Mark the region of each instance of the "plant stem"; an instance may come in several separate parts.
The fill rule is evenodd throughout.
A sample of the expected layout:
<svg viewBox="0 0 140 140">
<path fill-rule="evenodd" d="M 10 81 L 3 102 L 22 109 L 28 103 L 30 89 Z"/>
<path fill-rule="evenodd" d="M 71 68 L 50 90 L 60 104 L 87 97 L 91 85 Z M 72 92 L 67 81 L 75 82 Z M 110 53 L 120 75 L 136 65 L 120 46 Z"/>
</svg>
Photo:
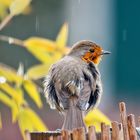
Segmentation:
<svg viewBox="0 0 140 140">
<path fill-rule="evenodd" d="M 9 15 L 5 17 L 5 19 L 1 22 L 0 27 L 0 31 L 8 24 L 13 17 L 13 15 L 9 14 Z"/>
<path fill-rule="evenodd" d="M 24 42 L 22 40 L 15 38 L 7 36 L 1 35 L 0 36 L 0 40 L 2 41 L 9 42 L 7 43 L 12 44 L 20 46 L 25 47 Z"/>
</svg>

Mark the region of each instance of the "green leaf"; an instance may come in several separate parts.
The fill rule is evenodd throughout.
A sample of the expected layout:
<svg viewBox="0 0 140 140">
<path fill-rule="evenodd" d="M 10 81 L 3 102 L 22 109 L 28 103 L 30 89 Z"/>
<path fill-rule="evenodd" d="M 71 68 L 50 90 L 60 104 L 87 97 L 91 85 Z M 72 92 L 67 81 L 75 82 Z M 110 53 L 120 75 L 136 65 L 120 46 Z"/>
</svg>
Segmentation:
<svg viewBox="0 0 140 140">
<path fill-rule="evenodd" d="M 42 121 L 39 117 L 32 109 L 28 108 L 22 108 L 20 112 L 18 122 L 20 129 L 21 132 L 24 139 L 26 138 L 25 133 L 25 131 L 46 131 L 47 129 L 43 122 Z"/>
<path fill-rule="evenodd" d="M 15 106 L 12 104 L 15 104 L 10 97 L 1 91 L 0 92 L 0 101 L 9 107 Z"/>
<path fill-rule="evenodd" d="M 12 114 L 12 122 L 14 123 L 18 120 L 19 110 L 18 106 L 15 104 L 16 105 L 12 106 L 11 110 Z M 13 101 L 14 103 L 14 100 Z"/>
<path fill-rule="evenodd" d="M 6 18 L 7 13 L 8 15 L 7 9 L 7 5 L 6 7 L 3 3 L 2 4 L 0 0 L 1 5 L 0 3 L 0 20 L 2 20 L 5 16 Z"/>
<path fill-rule="evenodd" d="M 10 81 L 8 82 L 13 82 L 17 84 L 18 86 L 20 84 L 23 79 L 23 77 L 18 75 L 17 74 L 15 70 L 8 66 L 4 64 L 0 63 L 0 76 L 2 76 L 6 78 L 6 80 Z"/>
<path fill-rule="evenodd" d="M 94 125 L 95 126 L 97 131 L 99 132 L 100 130 L 100 126 L 102 122 L 106 123 L 107 125 L 111 125 L 111 122 L 108 117 L 104 115 L 101 111 L 97 109 L 94 109 L 92 110 L 86 115 L 85 120 L 86 126 L 89 126 Z"/>
<path fill-rule="evenodd" d="M 19 128 L 24 140 L 26 140 L 26 139 L 25 131 L 29 130 L 27 131 L 33 131 L 34 129 L 33 128 L 33 124 L 32 126 L 31 120 L 28 116 L 25 110 L 23 109 L 25 108 L 21 108 L 20 111 L 18 119 L 18 122 Z"/>
<path fill-rule="evenodd" d="M 40 118 L 32 109 L 28 108 L 24 111 L 28 114 L 27 115 L 29 118 L 33 126 L 34 130 L 39 131 L 45 131 L 48 129 L 46 127 Z"/>
<path fill-rule="evenodd" d="M 11 108 L 12 114 L 12 122 L 15 122 L 17 120 L 18 114 L 19 112 L 18 107 L 14 100 L 1 91 L 0 92 L 0 102 L 4 103 L 6 105 Z"/>
<path fill-rule="evenodd" d="M 53 60 L 51 55 L 48 53 L 44 51 L 39 48 L 35 48 L 34 46 L 28 46 L 27 49 L 29 51 L 40 61 L 43 63 L 49 63 L 49 65 L 52 61 Z"/>
<path fill-rule="evenodd" d="M 28 94 L 33 100 L 40 109 L 42 106 L 42 102 L 40 98 L 40 94 L 38 92 L 37 87 L 33 82 L 29 80 L 25 80 L 23 83 L 23 85 Z"/>
<path fill-rule="evenodd" d="M 1 89 L 14 99 L 18 106 L 19 106 L 24 103 L 23 95 L 11 86 L 7 83 L 2 83 L 4 84 L 0 84 L 0 89 Z"/>
<path fill-rule="evenodd" d="M 60 30 L 60 31 L 56 39 L 56 44 L 57 44 L 59 48 L 64 48 L 66 46 L 68 35 L 68 25 L 69 24 L 65 23 Z"/>
<path fill-rule="evenodd" d="M 36 80 L 42 78 L 46 76 L 48 72 L 48 70 L 50 66 L 49 64 L 38 64 L 40 65 L 36 65 L 34 66 L 29 68 L 26 74 L 29 80 L 30 79 Z"/>
<path fill-rule="evenodd" d="M 24 45 L 27 49 L 30 52 L 39 60 L 43 63 L 51 64 L 55 62 L 55 61 L 59 59 L 64 55 L 69 52 L 69 48 L 65 47 L 65 44 L 61 49 L 61 47 L 59 48 L 58 46 L 59 42 L 60 43 L 64 44 L 64 42 L 63 42 L 59 40 L 58 39 L 58 44 L 57 43 L 57 42 L 44 38 L 34 37 L 32 37 L 24 41 Z M 66 28 L 66 26 L 64 26 L 63 30 L 62 28 L 61 34 L 59 38 L 60 38 L 62 34 L 63 35 L 65 34 L 64 32 Z M 65 37 L 63 41 L 66 41 L 66 39 Z"/>
<path fill-rule="evenodd" d="M 25 48 L 26 46 L 27 48 L 31 46 L 35 49 L 38 48 L 43 51 L 46 52 L 47 52 L 51 53 L 55 51 L 57 44 L 53 41 L 45 38 L 35 37 L 31 37 L 25 40 L 24 41 Z"/>
<path fill-rule="evenodd" d="M 14 0 L 11 4 L 9 8 L 11 16 L 12 15 L 17 15 L 23 12 L 28 5 L 30 4 L 31 0 Z"/>
</svg>

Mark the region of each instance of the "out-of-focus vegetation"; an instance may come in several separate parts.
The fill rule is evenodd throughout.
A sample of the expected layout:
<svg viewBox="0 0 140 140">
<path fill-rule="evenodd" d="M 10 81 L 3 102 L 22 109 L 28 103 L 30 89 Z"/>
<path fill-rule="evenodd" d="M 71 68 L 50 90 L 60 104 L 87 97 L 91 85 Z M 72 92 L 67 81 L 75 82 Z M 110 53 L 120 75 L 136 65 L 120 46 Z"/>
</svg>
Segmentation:
<svg viewBox="0 0 140 140">
<path fill-rule="evenodd" d="M 96 108 L 96 109 L 91 110 L 86 116 L 84 119 L 87 127 L 88 126 L 94 125 L 96 127 L 96 131 L 98 132 L 102 129 L 100 128 L 101 126 L 101 122 L 105 122 L 105 124 L 110 125 L 111 125 L 111 123 L 108 117 L 103 114 L 100 110 Z"/>
<path fill-rule="evenodd" d="M 68 26 L 66 22 L 61 28 L 59 33 L 54 41 L 49 39 L 38 37 L 31 37 L 25 40 L 19 40 L 18 38 L 14 38 L 6 36 L 0 35 L 0 40 L 5 41 L 11 44 L 14 44 L 20 47 L 24 48 L 31 53 L 34 57 L 40 61 L 40 64 L 32 66 L 25 72 L 22 63 L 19 66 L 18 71 L 4 64 L 0 64 L 0 102 L 3 103 L 11 109 L 12 117 L 12 123 L 18 122 L 20 130 L 24 139 L 25 139 L 25 130 L 32 131 L 43 131 L 47 130 L 47 127 L 42 121 L 38 114 L 31 108 L 30 104 L 25 97 L 25 94 L 29 94 L 28 95 L 36 105 L 39 109 L 43 106 L 40 96 L 40 90 L 42 87 L 38 85 L 38 81 L 46 75 L 50 66 L 62 57 L 67 53 L 68 53 L 69 49 L 66 45 L 68 36 Z M 0 14 L 3 19 L 0 25 L 1 30 L 5 27 L 7 23 L 3 17 L 7 15 L 9 16 L 7 12 L 5 15 L 5 10 L 9 8 L 10 10 L 10 15 L 16 15 L 21 13 L 30 5 L 30 0 L 0 0 L 0 1 L 6 8 L 0 8 Z M 85 121 L 88 126 L 94 124 L 99 132 L 101 122 L 105 122 L 110 125 L 109 119 L 102 113 L 98 110 L 94 110 L 89 112 L 85 118 Z M 0 128 L 2 127 L 1 114 L 0 115 Z M 12 19 L 10 18 L 8 22 Z"/>
<path fill-rule="evenodd" d="M 21 14 L 21 13 L 26 14 L 30 13 L 31 9 L 30 4 L 31 0 L 0 0 L 0 20 L 2 20 L 2 24 L 1 22 L 0 26 L 0 30 L 2 30 L 11 19 L 15 16 Z M 3 20 L 1 19 L 5 19 Z"/>
<path fill-rule="evenodd" d="M 40 98 L 39 89 L 42 88 L 38 86 L 35 81 L 36 81 L 45 76 L 51 64 L 62 57 L 68 50 L 68 47 L 66 50 L 65 45 L 65 44 L 67 37 L 67 24 L 64 24 L 56 40 L 57 41 L 53 41 L 46 39 L 35 37 L 30 38 L 24 41 L 20 40 L 22 48 L 23 47 L 24 47 L 43 63 L 30 67 L 24 74 L 24 67 L 21 63 L 17 71 L 14 69 L 4 64 L 0 64 L 0 101 L 9 107 L 10 107 L 12 114 L 12 119 L 13 123 L 17 121 L 18 121 L 19 127 L 24 138 L 25 138 L 24 132 L 27 130 L 32 131 L 43 131 L 47 130 L 47 128 L 36 113 L 33 110 L 30 106 L 30 105 L 24 97 L 26 93 L 27 93 L 36 105 L 40 108 L 42 107 L 42 102 Z M 17 39 L 13 39 L 13 43 L 17 44 Z M 7 37 L 7 40 L 12 39 Z M 66 36 L 62 39 L 62 38 L 63 36 Z"/>
</svg>

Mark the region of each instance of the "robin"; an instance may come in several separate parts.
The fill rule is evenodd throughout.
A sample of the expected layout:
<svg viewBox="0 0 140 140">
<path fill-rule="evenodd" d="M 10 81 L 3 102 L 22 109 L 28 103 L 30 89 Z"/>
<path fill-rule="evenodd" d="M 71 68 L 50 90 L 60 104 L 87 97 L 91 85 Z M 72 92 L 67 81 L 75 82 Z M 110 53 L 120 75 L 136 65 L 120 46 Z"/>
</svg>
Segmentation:
<svg viewBox="0 0 140 140">
<path fill-rule="evenodd" d="M 83 120 L 84 116 L 87 112 L 95 107 L 99 104 L 101 98 L 102 92 L 101 77 L 98 69 L 97 66 L 101 60 L 102 56 L 106 54 L 110 54 L 110 52 L 106 51 L 103 50 L 100 46 L 96 44 L 91 41 L 86 40 L 82 40 L 72 46 L 72 48 L 70 52 L 56 63 L 52 65 L 45 79 L 44 83 L 44 87 L 45 95 L 49 104 L 52 109 L 56 109 L 64 114 L 64 121 L 62 129 L 72 130 L 72 129 L 80 127 L 84 127 L 86 130 L 86 127 Z"/>
</svg>

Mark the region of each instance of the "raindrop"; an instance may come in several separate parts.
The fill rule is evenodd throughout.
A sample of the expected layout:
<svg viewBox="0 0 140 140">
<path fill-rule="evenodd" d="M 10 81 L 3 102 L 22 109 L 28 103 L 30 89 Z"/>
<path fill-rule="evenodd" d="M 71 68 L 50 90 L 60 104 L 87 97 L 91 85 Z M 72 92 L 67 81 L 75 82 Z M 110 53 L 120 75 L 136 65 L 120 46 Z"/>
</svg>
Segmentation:
<svg viewBox="0 0 140 140">
<path fill-rule="evenodd" d="M 1 84 L 6 82 L 6 78 L 2 76 L 0 76 L 0 84 Z"/>
<path fill-rule="evenodd" d="M 14 41 L 14 39 L 10 37 L 9 36 L 9 41 L 8 39 L 9 44 L 12 44 Z"/>
<path fill-rule="evenodd" d="M 21 63 L 20 62 L 18 69 L 17 74 L 21 76 L 25 75 L 24 74 L 24 65 Z"/>
<path fill-rule="evenodd" d="M 35 28 L 36 32 L 39 32 L 39 23 L 38 16 L 36 16 L 35 23 Z"/>
<path fill-rule="evenodd" d="M 125 28 L 122 32 L 122 37 L 123 41 L 126 41 L 127 39 L 127 30 Z"/>
<path fill-rule="evenodd" d="M 78 0 L 79 4 L 81 1 L 82 0 Z"/>
</svg>

